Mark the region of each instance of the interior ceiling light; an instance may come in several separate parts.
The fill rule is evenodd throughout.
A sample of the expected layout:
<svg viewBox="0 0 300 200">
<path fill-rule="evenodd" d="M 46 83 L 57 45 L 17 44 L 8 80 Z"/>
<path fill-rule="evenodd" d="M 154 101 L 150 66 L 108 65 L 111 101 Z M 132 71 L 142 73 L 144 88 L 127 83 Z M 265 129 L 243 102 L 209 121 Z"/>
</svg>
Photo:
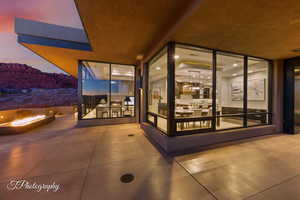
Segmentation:
<svg viewBox="0 0 300 200">
<path fill-rule="evenodd" d="M 239 64 L 235 63 L 234 62 L 233 67 L 237 67 L 238 65 Z"/>
<path fill-rule="evenodd" d="M 174 55 L 174 58 L 177 59 L 179 58 L 179 55 Z"/>
<path fill-rule="evenodd" d="M 237 74 L 235 73 L 233 74 L 231 75 L 233 76 L 237 76 Z"/>
<path fill-rule="evenodd" d="M 143 54 L 139 54 L 136 56 L 136 60 L 143 60 Z"/>
<path fill-rule="evenodd" d="M 160 70 L 161 69 L 158 65 L 156 68 L 156 70 Z"/>
<path fill-rule="evenodd" d="M 248 73 L 253 73 L 253 70 L 249 70 Z"/>
</svg>

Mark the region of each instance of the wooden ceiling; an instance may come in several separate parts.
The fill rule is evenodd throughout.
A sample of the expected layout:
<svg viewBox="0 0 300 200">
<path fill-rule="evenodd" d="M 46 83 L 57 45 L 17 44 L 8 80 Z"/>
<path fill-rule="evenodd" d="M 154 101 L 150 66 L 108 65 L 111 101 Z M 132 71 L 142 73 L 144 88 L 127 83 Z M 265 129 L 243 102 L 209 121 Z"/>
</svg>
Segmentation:
<svg viewBox="0 0 300 200">
<path fill-rule="evenodd" d="M 249 0 L 245 1 L 237 0 L 203 0 L 202 2 L 192 15 L 187 18 L 178 28 L 174 34 L 172 39 L 182 42 L 214 48 L 271 59 L 279 59 L 297 56 L 300 55 L 291 51 L 300 47 L 300 0 Z"/>
<path fill-rule="evenodd" d="M 271 59 L 279 59 L 292 57 L 300 55 L 291 50 L 300 48 L 300 0 L 250 0 L 246 1 L 236 0 L 186 0 L 182 1 L 166 0 L 124 0 L 120 1 L 102 0 L 75 0 L 80 15 L 93 50 L 92 52 L 88 52 L 58 48 L 44 47 L 36 45 L 26 45 L 26 46 L 72 74 L 77 74 L 77 59 L 95 60 L 131 64 L 137 63 L 136 57 L 140 54 L 147 54 L 160 39 L 171 40 L 249 55 Z M 191 4 L 195 7 L 184 19 L 179 17 L 185 14 L 181 12 Z M 180 20 L 176 27 L 171 25 Z M 157 44 L 157 48 L 163 45 Z"/>
<path fill-rule="evenodd" d="M 166 31 L 165 28 L 169 26 L 169 24 L 173 23 L 173 18 L 181 12 L 181 10 L 194 0 L 177 1 L 171 0 L 124 0 L 120 1 L 102 0 L 75 0 L 79 13 L 93 49 L 93 50 L 100 60 L 112 61 L 122 63 L 135 64 L 137 55 L 146 53 L 158 39 L 162 33 Z"/>
</svg>

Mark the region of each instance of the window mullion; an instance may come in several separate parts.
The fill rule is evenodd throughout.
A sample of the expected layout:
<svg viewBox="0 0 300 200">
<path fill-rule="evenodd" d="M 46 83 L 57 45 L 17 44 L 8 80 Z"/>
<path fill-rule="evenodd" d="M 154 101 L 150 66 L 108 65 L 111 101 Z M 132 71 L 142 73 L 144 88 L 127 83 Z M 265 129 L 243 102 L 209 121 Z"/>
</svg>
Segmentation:
<svg viewBox="0 0 300 200">
<path fill-rule="evenodd" d="M 244 80 L 243 78 L 244 84 L 243 82 L 244 86 L 243 99 L 243 114 L 244 112 L 243 125 L 245 127 L 247 127 L 247 118 L 248 102 L 248 57 L 246 56 L 244 56 Z"/>
</svg>

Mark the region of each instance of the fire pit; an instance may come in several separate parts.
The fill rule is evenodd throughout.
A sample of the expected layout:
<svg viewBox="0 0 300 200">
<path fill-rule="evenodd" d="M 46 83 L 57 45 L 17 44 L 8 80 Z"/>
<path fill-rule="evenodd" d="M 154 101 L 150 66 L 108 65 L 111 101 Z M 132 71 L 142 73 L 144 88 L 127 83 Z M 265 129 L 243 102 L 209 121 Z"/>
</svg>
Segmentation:
<svg viewBox="0 0 300 200">
<path fill-rule="evenodd" d="M 51 116 L 45 115 L 35 115 L 37 116 L 32 116 L 26 117 L 22 119 L 17 119 L 8 123 L 0 124 L 0 134 L 14 134 L 23 133 L 30 130 L 48 123 L 54 120 L 56 116 L 52 115 Z"/>
</svg>

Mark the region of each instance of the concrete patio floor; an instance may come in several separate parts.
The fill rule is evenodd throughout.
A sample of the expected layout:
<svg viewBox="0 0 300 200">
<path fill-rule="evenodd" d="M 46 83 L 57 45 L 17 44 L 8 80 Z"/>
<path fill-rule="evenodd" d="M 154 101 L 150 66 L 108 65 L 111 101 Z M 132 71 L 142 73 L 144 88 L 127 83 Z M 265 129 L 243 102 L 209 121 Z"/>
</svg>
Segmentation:
<svg viewBox="0 0 300 200">
<path fill-rule="evenodd" d="M 71 117 L 57 118 L 54 122 L 25 134 L 0 137 L 0 200 L 37 200 L 41 199 L 62 200 L 88 200 L 99 199 L 145 200 L 149 199 L 158 200 L 211 200 L 215 199 L 226 200 L 246 199 L 253 200 L 266 200 L 300 199 L 300 135 L 280 135 L 257 138 L 196 153 L 173 157 L 165 155 L 154 147 L 144 135 L 138 124 L 132 124 L 79 128 L 75 127 L 76 121 Z M 8 182 L 15 179 L 24 179 L 31 183 L 35 182 L 39 184 L 50 184 L 55 183 L 60 185 L 60 189 L 56 192 L 37 191 L 24 189 L 16 190 L 7 189 Z M 119 178 L 126 173 L 134 174 L 135 178 L 131 183 L 122 183 Z"/>
</svg>

